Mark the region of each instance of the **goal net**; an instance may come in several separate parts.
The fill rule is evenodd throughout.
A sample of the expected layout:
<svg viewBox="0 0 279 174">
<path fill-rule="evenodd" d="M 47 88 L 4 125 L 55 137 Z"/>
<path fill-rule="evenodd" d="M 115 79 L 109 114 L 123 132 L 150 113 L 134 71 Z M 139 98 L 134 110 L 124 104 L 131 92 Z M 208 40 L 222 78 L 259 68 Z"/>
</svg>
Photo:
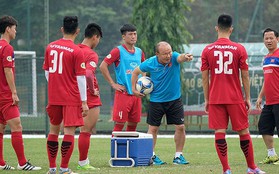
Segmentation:
<svg viewBox="0 0 279 174">
<path fill-rule="evenodd" d="M 15 56 L 15 64 L 16 78 L 15 76 L 17 90 L 20 101 L 20 110 L 21 116 L 37 116 L 37 79 L 36 56 L 36 52 L 34 51 L 16 51 L 14 52 Z"/>
</svg>

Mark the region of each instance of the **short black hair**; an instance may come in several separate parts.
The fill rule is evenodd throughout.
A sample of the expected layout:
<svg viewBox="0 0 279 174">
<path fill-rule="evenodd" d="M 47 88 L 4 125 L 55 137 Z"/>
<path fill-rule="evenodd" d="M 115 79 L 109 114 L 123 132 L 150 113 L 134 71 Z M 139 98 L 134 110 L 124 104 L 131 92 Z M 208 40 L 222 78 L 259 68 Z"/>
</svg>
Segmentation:
<svg viewBox="0 0 279 174">
<path fill-rule="evenodd" d="M 6 28 L 9 27 L 13 26 L 13 25 L 17 26 L 18 23 L 17 20 L 16 20 L 11 16 L 5 15 L 1 17 L 0 20 L 0 32 L 1 34 L 5 33 Z"/>
<path fill-rule="evenodd" d="M 275 30 L 270 28 L 266 28 L 263 33 L 263 38 L 264 36 L 264 34 L 267 32 L 274 32 L 274 34 L 277 38 L 278 36 L 278 32 Z"/>
<path fill-rule="evenodd" d="M 124 24 L 120 29 L 121 34 L 123 35 L 127 32 L 133 32 L 137 30 L 135 26 L 131 24 Z"/>
<path fill-rule="evenodd" d="M 78 27 L 78 17 L 76 16 L 65 16 L 63 20 L 63 25 L 64 33 L 67 34 L 74 34 L 76 31 Z"/>
<path fill-rule="evenodd" d="M 100 26 L 98 24 L 94 23 L 89 23 L 86 28 L 85 31 L 84 35 L 86 38 L 90 38 L 94 35 L 96 35 L 102 37 L 102 30 Z"/>
<path fill-rule="evenodd" d="M 232 28 L 232 23 L 233 21 L 231 16 L 227 14 L 223 14 L 218 17 L 218 20 L 217 24 L 218 22 L 218 27 L 222 30 L 228 30 L 231 26 Z"/>
</svg>

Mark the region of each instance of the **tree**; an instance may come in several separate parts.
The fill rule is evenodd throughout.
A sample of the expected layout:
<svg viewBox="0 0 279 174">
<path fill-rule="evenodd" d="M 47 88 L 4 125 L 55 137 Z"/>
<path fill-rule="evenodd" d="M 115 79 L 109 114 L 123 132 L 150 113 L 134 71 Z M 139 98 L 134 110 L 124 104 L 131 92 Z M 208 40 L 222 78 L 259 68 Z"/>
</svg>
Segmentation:
<svg viewBox="0 0 279 174">
<path fill-rule="evenodd" d="M 186 4 L 186 0 L 163 0 L 165 1 L 157 0 L 148 0 L 150 1 L 142 0 L 133 1 L 133 15 L 132 22 L 136 25 L 139 36 L 137 45 L 144 50 L 147 57 L 154 55 L 154 45 L 160 41 L 167 41 L 172 45 L 173 49 L 180 52 L 184 51 L 182 45 L 187 44 L 189 39 L 192 37 L 185 27 L 187 20 L 183 12 L 190 10 Z"/>
</svg>

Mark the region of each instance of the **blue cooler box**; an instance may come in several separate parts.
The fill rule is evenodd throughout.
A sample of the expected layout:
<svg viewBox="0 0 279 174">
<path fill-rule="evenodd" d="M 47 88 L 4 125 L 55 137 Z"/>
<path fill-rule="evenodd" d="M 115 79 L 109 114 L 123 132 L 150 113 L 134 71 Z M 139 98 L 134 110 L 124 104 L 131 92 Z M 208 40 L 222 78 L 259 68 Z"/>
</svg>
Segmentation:
<svg viewBox="0 0 279 174">
<path fill-rule="evenodd" d="M 113 137 L 111 139 L 111 158 L 109 161 L 110 166 L 113 167 L 127 167 L 142 166 L 146 166 L 150 165 L 150 161 L 153 154 L 153 139 L 151 134 L 147 134 L 138 132 L 123 132 L 115 131 L 113 132 L 112 133 Z"/>
</svg>

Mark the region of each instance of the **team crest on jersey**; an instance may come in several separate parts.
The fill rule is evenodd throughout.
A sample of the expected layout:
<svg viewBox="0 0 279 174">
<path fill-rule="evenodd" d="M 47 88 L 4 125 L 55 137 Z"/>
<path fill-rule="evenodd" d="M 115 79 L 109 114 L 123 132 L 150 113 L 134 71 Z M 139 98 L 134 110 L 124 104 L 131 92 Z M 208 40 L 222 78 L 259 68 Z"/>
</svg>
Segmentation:
<svg viewBox="0 0 279 174">
<path fill-rule="evenodd" d="M 136 62 L 132 62 L 131 61 L 130 66 L 134 68 L 137 67 L 138 64 Z"/>
<path fill-rule="evenodd" d="M 81 63 L 81 68 L 85 69 L 86 67 L 85 68 L 85 63 L 83 63 L 85 62 Z"/>
<path fill-rule="evenodd" d="M 8 56 L 7 59 L 7 61 L 12 62 L 12 60 L 13 60 L 11 56 Z"/>
<path fill-rule="evenodd" d="M 108 54 L 106 57 L 109 59 L 112 57 L 111 54 Z"/>
<path fill-rule="evenodd" d="M 89 64 L 93 67 L 96 68 L 97 66 L 95 62 L 93 61 L 92 60 Z"/>
</svg>

